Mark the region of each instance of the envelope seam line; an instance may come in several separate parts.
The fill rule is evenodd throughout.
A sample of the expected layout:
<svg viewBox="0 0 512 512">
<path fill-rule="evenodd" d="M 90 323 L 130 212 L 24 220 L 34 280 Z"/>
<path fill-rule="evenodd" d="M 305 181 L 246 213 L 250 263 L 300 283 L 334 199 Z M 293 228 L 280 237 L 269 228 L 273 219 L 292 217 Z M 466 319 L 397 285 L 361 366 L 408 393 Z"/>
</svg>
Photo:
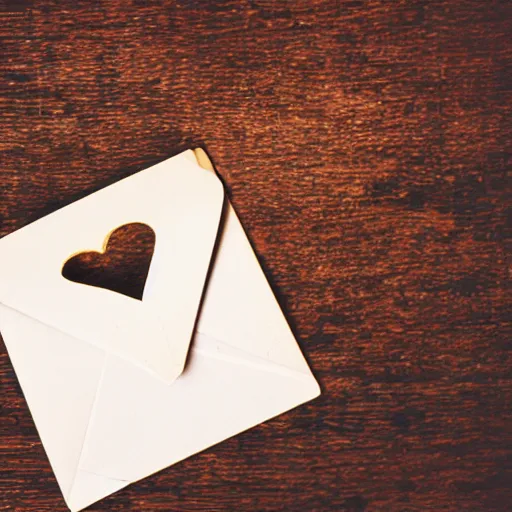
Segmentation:
<svg viewBox="0 0 512 512">
<path fill-rule="evenodd" d="M 99 350 L 105 351 L 105 349 L 98 346 L 92 343 L 57 327 L 32 316 L 21 310 L 17 308 L 11 306 L 0 301 L 0 305 L 25 317 L 46 327 L 54 330 L 66 336 L 68 336 L 81 342 L 89 344 L 93 346 Z"/>
<path fill-rule="evenodd" d="M 282 375 L 287 374 L 291 374 L 298 378 L 308 378 L 311 376 L 311 372 L 303 372 L 294 368 L 290 368 L 285 365 L 275 362 L 269 359 L 246 352 L 205 333 L 197 330 L 197 334 L 198 334 L 215 342 L 234 350 L 238 350 L 255 360 L 249 363 L 253 366 L 257 366 L 262 367 L 263 370 L 270 371 L 273 373 L 278 373 Z M 202 354 L 203 355 L 223 360 L 229 362 L 229 360 L 237 360 L 246 365 L 250 362 L 247 361 L 244 361 L 244 359 L 238 355 L 232 355 L 227 357 L 222 354 L 213 354 L 192 344 L 191 350 Z M 274 368 L 266 368 L 265 365 L 270 365 Z"/>
<path fill-rule="evenodd" d="M 104 358 L 102 366 L 101 374 L 97 385 L 94 398 L 90 409 L 89 416 L 80 452 L 72 483 L 67 498 L 69 501 L 72 496 L 78 474 L 81 469 L 80 469 L 84 454 L 84 450 L 89 434 L 94 413 L 100 393 L 100 390 L 102 386 L 106 371 L 108 358 L 109 353 L 104 353 Z"/>
</svg>

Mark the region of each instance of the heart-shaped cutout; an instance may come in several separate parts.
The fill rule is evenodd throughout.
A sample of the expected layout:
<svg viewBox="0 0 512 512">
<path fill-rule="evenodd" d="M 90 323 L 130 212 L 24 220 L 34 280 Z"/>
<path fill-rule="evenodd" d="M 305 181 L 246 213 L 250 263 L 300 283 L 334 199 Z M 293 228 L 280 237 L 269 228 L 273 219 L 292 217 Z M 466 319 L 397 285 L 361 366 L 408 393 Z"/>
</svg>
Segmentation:
<svg viewBox="0 0 512 512">
<path fill-rule="evenodd" d="M 62 268 L 62 276 L 71 281 L 111 290 L 142 301 L 143 293 L 153 255 L 156 237 L 152 228 L 145 224 L 139 223 L 130 223 L 122 226 L 112 231 L 105 241 L 103 252 L 90 251 L 77 254 L 68 259 Z"/>
</svg>

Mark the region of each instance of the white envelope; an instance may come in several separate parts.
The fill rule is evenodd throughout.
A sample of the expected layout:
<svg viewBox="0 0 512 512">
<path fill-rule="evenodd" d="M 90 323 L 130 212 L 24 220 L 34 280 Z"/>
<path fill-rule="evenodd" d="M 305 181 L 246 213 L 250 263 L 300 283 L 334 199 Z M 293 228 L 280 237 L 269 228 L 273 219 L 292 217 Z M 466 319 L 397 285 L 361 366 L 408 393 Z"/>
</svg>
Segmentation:
<svg viewBox="0 0 512 512">
<path fill-rule="evenodd" d="M 68 507 L 75 512 L 132 483 L 320 395 L 320 391 L 260 267 L 235 212 L 224 196 L 223 188 L 204 152 L 189 150 L 74 203 L 7 236 L 0 240 L 0 329 L 43 444 Z M 97 287 L 74 283 L 62 277 L 62 265 L 74 252 L 101 246 L 109 231 L 129 222 L 146 222 L 156 233 L 156 244 L 142 301 Z"/>
</svg>

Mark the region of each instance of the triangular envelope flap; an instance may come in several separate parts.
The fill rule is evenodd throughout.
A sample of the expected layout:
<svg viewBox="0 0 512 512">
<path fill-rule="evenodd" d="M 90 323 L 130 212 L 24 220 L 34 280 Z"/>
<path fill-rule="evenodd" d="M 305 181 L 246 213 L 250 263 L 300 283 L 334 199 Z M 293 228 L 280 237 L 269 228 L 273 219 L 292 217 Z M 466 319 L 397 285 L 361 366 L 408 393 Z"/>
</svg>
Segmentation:
<svg viewBox="0 0 512 512">
<path fill-rule="evenodd" d="M 148 374 L 114 356 L 109 359 L 84 448 L 80 469 L 111 478 L 136 481 L 252 427 L 317 396 L 318 390 L 314 377 L 301 374 L 292 376 L 261 365 L 246 364 L 239 360 L 211 357 L 193 347 L 187 369 L 172 385 L 167 386 Z"/>
<path fill-rule="evenodd" d="M 165 380 L 171 381 L 181 373 L 186 356 L 219 225 L 224 196 L 222 184 L 215 174 L 197 165 L 193 151 L 183 153 L 116 183 L 47 216 L 3 238 L 0 242 L 0 302 L 61 331 L 117 354 L 156 373 Z M 117 227 L 132 222 L 146 223 L 156 233 L 156 243 L 148 277 L 148 288 L 142 302 L 108 290 L 67 281 L 61 274 L 63 264 L 74 253 L 89 250 L 101 251 L 106 236 Z"/>
<path fill-rule="evenodd" d="M 71 491 L 76 474 L 91 413 L 98 388 L 105 360 L 105 353 L 87 343 L 74 339 L 39 322 L 0 304 L 0 320 L 3 338 L 38 431 L 62 492 L 66 498 Z"/>
<path fill-rule="evenodd" d="M 278 304 L 233 207 L 229 204 L 220 236 L 215 261 L 208 283 L 197 327 L 197 331 L 247 353 L 310 375 L 311 371 Z"/>
</svg>

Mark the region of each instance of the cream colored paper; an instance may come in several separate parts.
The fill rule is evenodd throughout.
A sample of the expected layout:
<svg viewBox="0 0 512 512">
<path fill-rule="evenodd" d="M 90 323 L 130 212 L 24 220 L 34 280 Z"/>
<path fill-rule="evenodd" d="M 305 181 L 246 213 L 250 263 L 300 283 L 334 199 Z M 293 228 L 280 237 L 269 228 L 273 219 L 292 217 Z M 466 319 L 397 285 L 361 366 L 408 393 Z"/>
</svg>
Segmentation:
<svg viewBox="0 0 512 512">
<path fill-rule="evenodd" d="M 42 323 L 148 368 L 165 381 L 172 382 L 183 369 L 218 229 L 224 198 L 222 185 L 214 173 L 204 169 L 189 157 L 194 154 L 189 151 L 120 181 L 35 222 L 3 238 L 0 242 L 0 303 Z M 60 275 L 64 263 L 72 254 L 86 250 L 101 251 L 107 235 L 118 227 L 133 222 L 145 223 L 155 231 L 156 239 L 154 252 L 142 301 L 111 291 L 68 281 Z M 152 343 L 140 343 L 144 339 L 150 339 Z"/>
<path fill-rule="evenodd" d="M 223 197 L 222 187 L 203 151 L 186 152 L 109 187 L 40 220 L 0 240 L 0 328 L 32 414 L 66 502 L 72 511 L 78 511 L 119 489 L 318 396 L 320 390 L 282 314 L 235 213 L 229 203 L 222 226 L 217 234 Z M 97 247 L 107 233 L 126 222 L 146 222 L 157 233 L 155 250 L 142 302 L 110 291 L 66 281 L 59 271 L 70 253 Z M 27 277 L 25 250 L 43 250 L 50 240 L 56 243 Z M 214 243 L 218 235 L 218 246 L 208 283 L 204 283 Z M 90 214 L 108 203 L 114 211 L 98 218 Z M 147 198 L 146 208 L 134 207 L 142 196 Z M 84 222 L 81 233 L 72 232 L 77 221 Z M 202 309 L 198 310 L 199 298 L 206 284 Z M 200 313 L 191 342 L 192 324 Z M 181 372 L 189 348 L 187 366 Z"/>
</svg>

